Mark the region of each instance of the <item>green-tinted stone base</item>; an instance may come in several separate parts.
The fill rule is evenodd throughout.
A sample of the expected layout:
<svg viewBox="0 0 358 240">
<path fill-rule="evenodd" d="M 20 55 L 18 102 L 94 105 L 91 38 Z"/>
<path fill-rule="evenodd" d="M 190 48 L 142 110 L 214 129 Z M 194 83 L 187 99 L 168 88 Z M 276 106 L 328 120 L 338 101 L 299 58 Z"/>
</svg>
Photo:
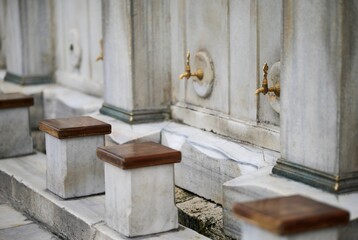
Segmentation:
<svg viewBox="0 0 358 240">
<path fill-rule="evenodd" d="M 52 75 L 46 76 L 21 76 L 7 72 L 4 79 L 6 81 L 21 85 L 36 85 L 40 84 L 53 83 L 54 81 L 54 79 Z"/>
<path fill-rule="evenodd" d="M 154 110 L 139 110 L 129 111 L 107 104 L 103 104 L 102 108 L 100 109 L 100 113 L 107 115 L 120 120 L 124 122 L 132 124 L 143 123 L 149 122 L 162 121 L 166 119 L 169 119 L 170 115 L 168 109 Z"/>
<path fill-rule="evenodd" d="M 282 159 L 279 159 L 271 172 L 274 174 L 298 181 L 329 192 L 337 194 L 353 192 L 358 190 L 358 172 L 347 173 L 338 175 L 329 174 L 327 173 L 310 168 L 297 164 L 286 161 Z"/>
</svg>

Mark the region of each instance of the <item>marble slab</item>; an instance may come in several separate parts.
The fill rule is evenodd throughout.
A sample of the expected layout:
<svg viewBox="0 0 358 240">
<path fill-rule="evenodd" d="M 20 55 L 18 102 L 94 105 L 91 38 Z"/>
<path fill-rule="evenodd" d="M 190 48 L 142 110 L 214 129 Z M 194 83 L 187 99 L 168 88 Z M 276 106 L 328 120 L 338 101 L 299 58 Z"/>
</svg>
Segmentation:
<svg viewBox="0 0 358 240">
<path fill-rule="evenodd" d="M 119 240 L 128 239 L 107 226 L 104 221 L 105 203 L 105 197 L 102 195 L 64 201 L 58 198 L 57 196 L 46 190 L 46 155 L 38 153 L 34 155 L 0 161 L 0 189 L 7 197 L 11 197 L 12 204 L 17 204 L 20 209 L 27 212 L 33 217 L 46 225 L 52 231 L 71 239 Z M 180 226 L 177 231 L 148 236 L 142 239 L 174 240 L 185 239 L 206 240 L 209 239 L 187 228 Z"/>
</svg>

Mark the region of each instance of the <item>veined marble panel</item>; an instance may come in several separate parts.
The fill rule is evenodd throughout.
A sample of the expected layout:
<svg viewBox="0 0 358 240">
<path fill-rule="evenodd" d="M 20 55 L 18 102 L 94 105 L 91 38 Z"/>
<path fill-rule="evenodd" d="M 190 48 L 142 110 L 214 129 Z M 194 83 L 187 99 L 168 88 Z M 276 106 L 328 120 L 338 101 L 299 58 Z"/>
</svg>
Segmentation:
<svg viewBox="0 0 358 240">
<path fill-rule="evenodd" d="M 272 108 L 266 96 L 255 97 L 254 92 L 262 83 L 262 66 L 265 61 L 270 65 L 280 60 L 282 21 L 282 2 L 273 0 L 268 1 L 258 0 L 208 0 L 199 1 L 195 0 L 172 1 L 171 14 L 172 37 L 171 41 L 172 57 L 171 71 L 172 87 L 172 117 L 189 125 L 215 132 L 226 136 L 274 150 L 279 150 L 279 115 Z M 193 57 L 198 50 L 208 52 L 213 62 L 215 77 L 212 94 L 205 98 L 198 97 L 193 88 L 193 79 L 179 81 L 177 76 L 184 71 L 185 63 L 185 55 L 187 50 L 191 50 L 191 67 L 194 72 L 196 68 Z M 268 131 L 255 131 L 254 128 Z"/>
<path fill-rule="evenodd" d="M 216 133 L 221 135 L 230 137 L 239 141 L 246 142 L 279 152 L 280 146 L 280 137 L 279 128 L 270 125 L 262 124 L 257 124 L 256 122 L 244 121 L 231 118 L 227 115 L 216 111 L 211 111 L 207 109 L 204 111 L 198 107 L 189 106 L 185 104 L 177 104 L 171 107 L 173 118 L 179 121 L 197 128 Z"/>
<path fill-rule="evenodd" d="M 195 193 L 205 198 L 222 204 L 222 184 L 231 179 L 244 175 L 249 175 L 261 169 L 269 166 L 273 166 L 278 156 L 278 153 L 241 143 L 234 142 L 204 131 L 175 123 L 171 123 L 162 130 L 161 139 L 162 144 L 181 151 L 182 153 L 182 162 L 175 165 L 175 171 L 176 185 Z"/>
</svg>

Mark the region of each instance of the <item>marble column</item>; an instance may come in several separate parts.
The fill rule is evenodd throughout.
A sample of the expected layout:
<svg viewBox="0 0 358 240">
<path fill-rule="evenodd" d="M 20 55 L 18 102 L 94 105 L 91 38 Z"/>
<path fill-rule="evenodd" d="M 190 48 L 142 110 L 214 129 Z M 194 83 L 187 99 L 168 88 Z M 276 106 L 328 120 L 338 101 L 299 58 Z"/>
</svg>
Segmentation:
<svg viewBox="0 0 358 240">
<path fill-rule="evenodd" d="M 358 35 L 356 28 L 358 21 L 358 2 L 353 0 L 343 1 L 330 1 L 326 0 L 310 1 L 299 1 L 289 0 L 283 2 L 284 27 L 283 32 L 283 44 L 281 74 L 281 157 L 274 168 L 273 173 L 305 183 L 324 190 L 336 193 L 344 193 L 358 190 L 358 80 Z"/>
<path fill-rule="evenodd" d="M 104 93 L 104 98 L 105 102 L 100 112 L 126 122 L 133 123 L 161 120 L 165 118 L 168 114 L 169 110 L 171 90 L 170 79 L 170 9 L 170 1 L 162 0 L 142 1 L 144 0 L 125 0 L 121 1 L 115 0 L 106 0 L 102 2 L 103 6 L 104 55 L 104 78 L 105 82 Z"/>
<path fill-rule="evenodd" d="M 17 83 L 22 85 L 37 84 L 52 82 L 54 69 L 53 42 L 53 34 L 52 27 L 53 23 L 52 16 L 52 1 L 44 0 L 12 0 L 7 2 L 6 11 L 6 63 L 7 71 L 5 80 Z"/>
</svg>

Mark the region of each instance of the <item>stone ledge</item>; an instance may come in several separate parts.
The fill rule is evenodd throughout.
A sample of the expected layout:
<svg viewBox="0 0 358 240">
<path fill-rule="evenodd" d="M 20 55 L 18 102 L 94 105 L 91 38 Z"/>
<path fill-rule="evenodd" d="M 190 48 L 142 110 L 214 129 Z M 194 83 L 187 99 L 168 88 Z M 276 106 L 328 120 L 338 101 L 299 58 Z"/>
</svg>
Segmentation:
<svg viewBox="0 0 358 240">
<path fill-rule="evenodd" d="M 46 190 L 46 183 L 45 179 L 46 171 L 46 155 L 39 153 L 30 156 L 15 158 L 11 158 L 0 161 L 0 191 L 15 208 L 27 214 L 46 226 L 49 230 L 66 239 L 117 240 L 129 239 L 109 228 L 104 221 L 104 203 L 105 199 L 104 195 L 99 195 L 64 201 L 53 194 Z M 192 230 L 181 226 L 178 230 L 160 234 L 136 238 L 137 239 L 161 239 L 165 240 L 194 239 L 209 239 Z"/>
</svg>

